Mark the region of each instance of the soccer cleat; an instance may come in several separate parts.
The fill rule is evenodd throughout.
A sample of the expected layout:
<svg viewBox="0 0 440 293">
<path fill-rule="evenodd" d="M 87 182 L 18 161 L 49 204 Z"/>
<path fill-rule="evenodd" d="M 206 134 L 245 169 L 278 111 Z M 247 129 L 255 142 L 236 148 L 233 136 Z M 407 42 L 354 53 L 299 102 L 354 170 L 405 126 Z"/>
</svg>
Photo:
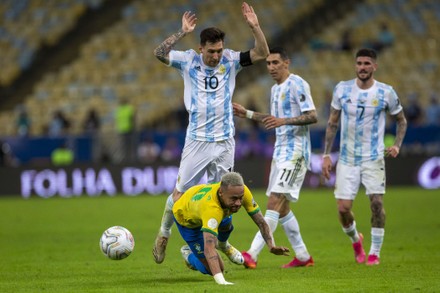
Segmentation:
<svg viewBox="0 0 440 293">
<path fill-rule="evenodd" d="M 355 261 L 358 263 L 364 263 L 366 259 L 366 255 L 362 245 L 363 241 L 363 234 L 359 233 L 359 241 L 352 244 L 353 246 L 355 257 Z"/>
<path fill-rule="evenodd" d="M 163 262 L 165 257 L 165 252 L 168 240 L 168 238 L 163 236 L 158 235 L 156 238 L 155 242 L 155 246 L 154 246 L 152 251 L 154 259 L 157 264 L 159 264 Z"/>
<path fill-rule="evenodd" d="M 245 251 L 243 251 L 242 254 L 244 261 L 244 263 L 243 263 L 245 267 L 251 269 L 255 269 L 257 265 L 257 262 L 253 259 L 251 255 Z"/>
<path fill-rule="evenodd" d="M 311 257 L 306 261 L 302 261 L 298 259 L 295 257 L 291 262 L 282 266 L 282 268 L 286 268 L 301 267 L 307 267 L 314 266 L 314 262 L 312 257 Z"/>
<path fill-rule="evenodd" d="M 371 254 L 368 257 L 368 259 L 366 265 L 371 266 L 375 265 L 379 265 L 380 261 L 380 259 L 377 255 Z"/>
<path fill-rule="evenodd" d="M 242 265 L 244 262 L 244 260 L 242 254 L 234 247 L 230 244 L 228 242 L 225 248 L 219 248 L 229 259 L 232 262 L 238 265 Z"/>
<path fill-rule="evenodd" d="M 184 259 L 186 265 L 189 269 L 196 270 L 196 268 L 191 265 L 188 260 L 189 256 L 192 252 L 188 245 L 183 245 L 185 246 L 182 246 L 180 251 L 181 251 L 182 256 Z"/>
</svg>

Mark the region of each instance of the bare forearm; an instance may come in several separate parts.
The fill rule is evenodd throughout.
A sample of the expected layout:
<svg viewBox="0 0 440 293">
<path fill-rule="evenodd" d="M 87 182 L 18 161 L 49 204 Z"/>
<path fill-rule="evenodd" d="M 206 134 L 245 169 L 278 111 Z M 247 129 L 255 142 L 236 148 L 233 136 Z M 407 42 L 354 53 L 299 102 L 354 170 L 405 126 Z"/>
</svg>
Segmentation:
<svg viewBox="0 0 440 293">
<path fill-rule="evenodd" d="M 285 125 L 305 125 L 312 124 L 317 122 L 317 118 L 316 111 L 308 111 L 297 117 L 293 117 L 285 118 Z"/>
<path fill-rule="evenodd" d="M 260 226 L 260 230 L 263 238 L 265 241 L 270 250 L 273 246 L 274 248 L 274 243 L 273 239 L 272 234 L 269 227 L 265 221 L 265 226 L 264 224 Z"/>
<path fill-rule="evenodd" d="M 259 25 L 251 28 L 254 36 L 255 42 L 255 46 L 251 51 L 251 58 L 252 62 L 253 62 L 264 59 L 269 55 L 269 48 L 264 34 Z"/>
<path fill-rule="evenodd" d="M 340 110 L 337 110 L 331 106 L 329 119 L 327 125 L 325 139 L 325 145 L 324 154 L 330 154 L 333 144 L 338 128 L 340 116 Z"/>
<path fill-rule="evenodd" d="M 156 47 L 154 51 L 154 55 L 162 62 L 164 63 L 168 63 L 168 55 L 169 53 L 177 42 L 187 34 L 181 29 L 179 31 L 169 37 L 164 41 L 157 47 Z"/>
<path fill-rule="evenodd" d="M 254 221 L 257 225 L 258 226 L 262 236 L 269 248 L 270 249 L 274 246 L 274 242 L 270 228 L 266 222 L 261 212 L 253 216 L 253 219 Z"/>
<path fill-rule="evenodd" d="M 222 272 L 219 264 L 220 260 L 219 261 L 219 256 L 215 248 L 215 243 L 216 239 L 213 235 L 208 233 L 204 234 L 205 241 L 204 244 L 205 248 L 204 249 L 204 253 L 210 270 L 212 275 L 215 275 Z M 210 234 L 208 235 L 205 234 Z"/>
<path fill-rule="evenodd" d="M 271 116 L 272 115 L 258 112 L 254 112 L 252 116 L 251 120 L 256 120 L 254 121 L 262 122 L 264 118 Z"/>
<path fill-rule="evenodd" d="M 333 124 L 335 123 L 328 122 L 327 129 L 326 127 L 325 141 L 325 145 L 324 154 L 330 154 L 338 128 L 338 124 Z"/>
<path fill-rule="evenodd" d="M 396 129 L 396 135 L 394 145 L 400 148 L 401 146 L 406 133 L 407 127 L 407 122 L 405 117 L 403 113 L 403 111 L 402 111 L 397 115 L 396 120 L 397 118 Z"/>
</svg>

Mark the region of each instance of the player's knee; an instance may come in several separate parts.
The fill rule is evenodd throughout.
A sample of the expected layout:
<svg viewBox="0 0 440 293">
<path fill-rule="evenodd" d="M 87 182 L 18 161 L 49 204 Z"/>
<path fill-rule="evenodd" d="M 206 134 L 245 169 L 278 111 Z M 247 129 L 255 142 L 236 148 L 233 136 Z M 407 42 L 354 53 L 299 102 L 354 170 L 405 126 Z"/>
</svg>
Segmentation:
<svg viewBox="0 0 440 293">
<path fill-rule="evenodd" d="M 383 209 L 383 204 L 382 200 L 381 200 L 377 198 L 373 198 L 370 205 L 372 213 L 374 214 L 378 214 L 382 213 Z"/>
<path fill-rule="evenodd" d="M 338 210 L 339 214 L 343 215 L 351 213 L 351 206 L 342 204 L 339 204 L 338 206 Z"/>
</svg>

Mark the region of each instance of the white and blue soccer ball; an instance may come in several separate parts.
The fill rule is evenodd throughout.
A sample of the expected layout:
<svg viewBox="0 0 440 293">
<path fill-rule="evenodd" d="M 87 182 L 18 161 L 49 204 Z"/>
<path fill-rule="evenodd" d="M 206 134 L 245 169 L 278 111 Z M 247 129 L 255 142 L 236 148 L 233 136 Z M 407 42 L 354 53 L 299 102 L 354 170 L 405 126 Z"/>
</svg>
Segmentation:
<svg viewBox="0 0 440 293">
<path fill-rule="evenodd" d="M 100 242 L 100 248 L 103 253 L 109 258 L 113 260 L 120 260 L 128 257 L 132 252 L 135 246 L 135 242 L 132 233 L 127 229 L 121 226 L 113 226 L 104 231 L 101 237 Z"/>
</svg>

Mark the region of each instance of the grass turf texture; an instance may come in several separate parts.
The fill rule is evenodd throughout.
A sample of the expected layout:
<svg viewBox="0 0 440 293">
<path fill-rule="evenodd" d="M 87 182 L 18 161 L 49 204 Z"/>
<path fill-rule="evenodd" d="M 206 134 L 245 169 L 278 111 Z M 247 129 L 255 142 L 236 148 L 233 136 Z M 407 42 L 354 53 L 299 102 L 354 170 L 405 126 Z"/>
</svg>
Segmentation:
<svg viewBox="0 0 440 293">
<path fill-rule="evenodd" d="M 389 188 L 385 198 L 387 221 L 384 245 L 379 266 L 369 267 L 355 263 L 350 241 L 343 233 L 337 219 L 336 204 L 330 189 L 304 190 L 298 203 L 291 205 L 299 221 L 303 238 L 315 261 L 315 267 L 290 269 L 280 269 L 281 265 L 290 261 L 292 257 L 270 255 L 266 247 L 260 255 L 257 270 L 248 270 L 226 261 L 225 279 L 236 284 L 232 287 L 216 285 L 212 277 L 187 269 L 180 254 L 180 248 L 184 243 L 175 227 L 168 246 L 166 259 L 162 265 L 155 264 L 152 258 L 151 250 L 160 221 L 166 196 L 113 197 L 103 196 L 95 198 L 83 197 L 67 199 L 59 198 L 46 199 L 34 198 L 27 200 L 12 197 L 0 199 L 0 235 L 2 256 L 0 260 L 0 292 L 227 292 L 437 292 L 440 288 L 440 218 L 437 213 L 440 206 L 440 190 L 431 191 L 414 188 Z M 99 240 L 103 230 L 114 225 L 122 225 L 133 233 L 136 243 L 134 251 L 128 258 L 120 261 L 108 260 L 99 249 Z M 229 241 L 239 249 L 244 250 L 249 247 L 257 228 L 244 211 L 240 210 L 234 217 L 235 229 Z M 364 244 L 367 254 L 370 246 L 370 214 L 368 200 L 361 192 L 353 205 L 358 228 L 365 236 Z M 280 226 L 274 236 L 278 245 L 290 246 Z M 267 200 L 262 191 L 254 191 L 255 198 L 264 211 Z"/>
</svg>

